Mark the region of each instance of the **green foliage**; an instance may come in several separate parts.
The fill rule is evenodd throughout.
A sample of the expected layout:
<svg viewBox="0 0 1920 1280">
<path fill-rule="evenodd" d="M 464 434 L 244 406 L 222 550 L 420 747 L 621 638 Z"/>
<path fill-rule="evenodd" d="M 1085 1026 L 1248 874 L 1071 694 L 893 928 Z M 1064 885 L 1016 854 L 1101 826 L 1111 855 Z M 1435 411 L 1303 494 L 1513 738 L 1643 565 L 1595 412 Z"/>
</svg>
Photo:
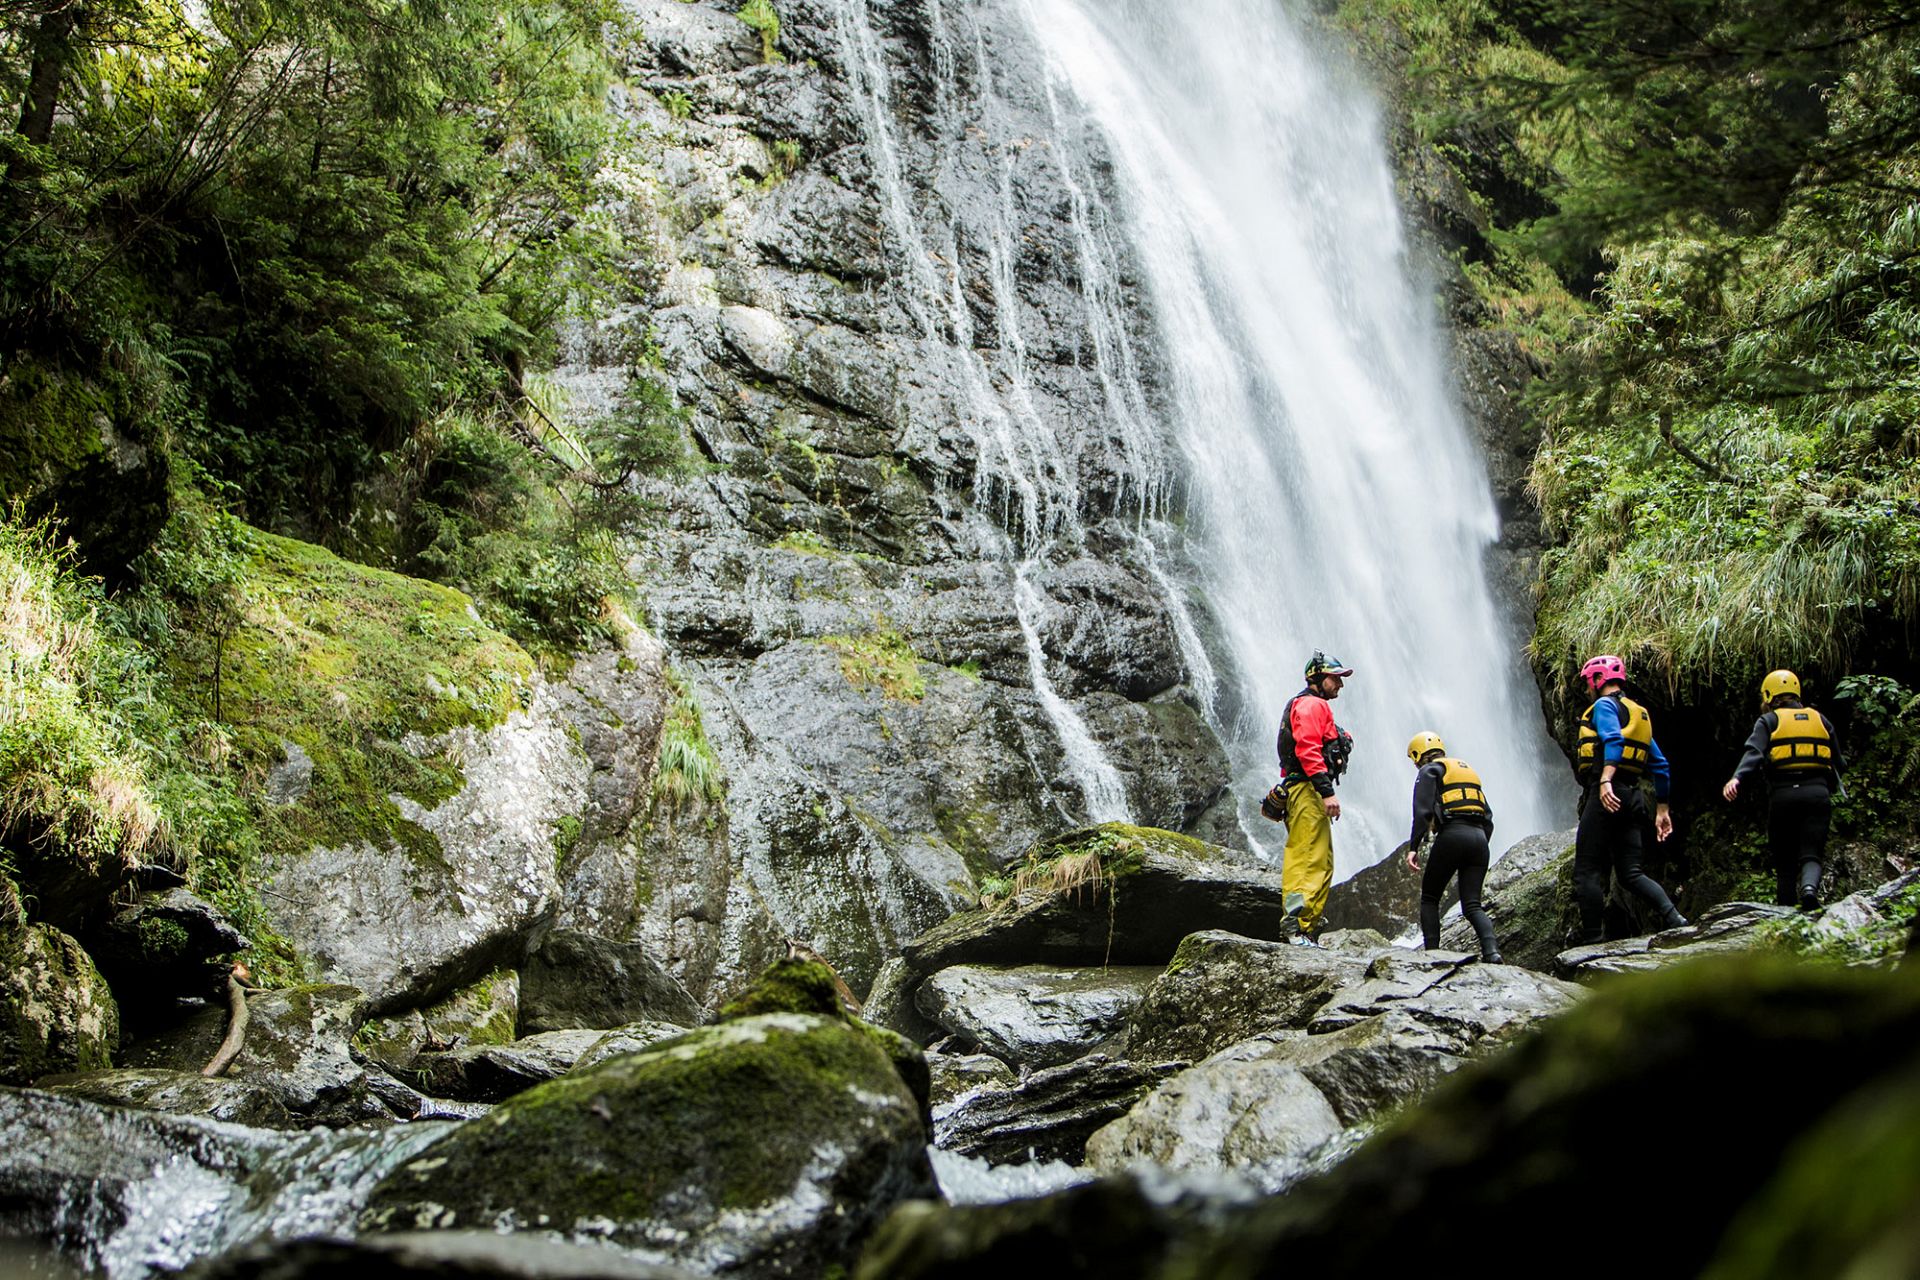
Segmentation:
<svg viewBox="0 0 1920 1280">
<path fill-rule="evenodd" d="M 166 822 L 150 786 L 151 760 L 139 733 L 154 713 L 153 681 L 137 650 L 104 626 L 101 616 L 109 607 L 97 583 L 78 577 L 44 523 L 26 524 L 17 514 L 0 520 L 0 837 L 54 847 L 60 856 L 92 866 L 136 860 L 149 846 L 166 844 Z"/>
<path fill-rule="evenodd" d="M 610 240 L 593 206 L 595 166 L 608 130 L 603 25 L 616 11 L 602 0 L 550 0 L 530 5 L 454 0 L 395 8 L 359 0 L 284 0 L 185 7 L 174 0 L 114 0 L 98 7 L 13 3 L 0 41 L 0 92 L 37 122 L 0 141 L 0 348 L 26 350 L 147 403 L 258 523 L 322 524 L 377 454 L 448 403 L 486 403 L 518 389 L 518 371 L 580 276 L 560 264 L 601 257 Z"/>
<path fill-rule="evenodd" d="M 760 35 L 763 62 L 770 64 L 784 62 L 784 58 L 777 48 L 780 32 L 780 21 L 773 0 L 749 0 L 736 12 L 739 19 Z"/>
<path fill-rule="evenodd" d="M 920 669 L 920 658 L 901 634 L 882 621 L 868 634 L 857 636 L 827 636 L 816 642 L 838 652 L 842 676 L 857 690 L 877 689 L 886 699 L 916 702 L 926 696 L 925 678 Z"/>
<path fill-rule="evenodd" d="M 668 683 L 673 695 L 663 722 L 652 790 L 655 806 L 671 814 L 700 812 L 724 801 L 725 785 L 723 771 L 707 740 L 697 698 L 689 682 L 677 672 L 668 671 Z"/>
<path fill-rule="evenodd" d="M 660 100 L 672 119 L 685 120 L 691 116 L 693 104 L 691 97 L 684 91 L 677 89 L 669 89 L 662 93 Z"/>
</svg>

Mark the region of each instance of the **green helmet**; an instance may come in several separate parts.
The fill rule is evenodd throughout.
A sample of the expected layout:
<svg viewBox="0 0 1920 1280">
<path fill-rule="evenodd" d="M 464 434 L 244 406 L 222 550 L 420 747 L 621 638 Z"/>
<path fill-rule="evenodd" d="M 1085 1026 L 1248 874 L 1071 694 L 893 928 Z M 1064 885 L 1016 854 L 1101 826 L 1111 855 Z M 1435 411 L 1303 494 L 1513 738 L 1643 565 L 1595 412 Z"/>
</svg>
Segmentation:
<svg viewBox="0 0 1920 1280">
<path fill-rule="evenodd" d="M 1341 663 L 1339 659 L 1316 650 L 1305 665 L 1304 672 L 1306 681 L 1310 684 L 1319 676 L 1332 675 L 1344 678 L 1353 676 L 1353 670 Z"/>
</svg>

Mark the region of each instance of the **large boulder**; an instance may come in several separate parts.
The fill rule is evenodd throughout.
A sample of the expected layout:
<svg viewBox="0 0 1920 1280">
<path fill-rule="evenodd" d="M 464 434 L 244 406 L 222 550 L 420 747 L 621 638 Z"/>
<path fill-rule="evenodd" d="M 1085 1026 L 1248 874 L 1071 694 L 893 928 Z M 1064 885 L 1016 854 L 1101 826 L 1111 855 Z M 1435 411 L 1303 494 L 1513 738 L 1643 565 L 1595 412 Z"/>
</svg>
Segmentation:
<svg viewBox="0 0 1920 1280">
<path fill-rule="evenodd" d="M 554 930 L 528 958 L 522 970 L 519 1015 L 519 1029 L 526 1034 L 581 1028 L 605 1029 L 648 1020 L 690 1025 L 702 1020 L 699 1004 L 659 963 L 645 945 L 613 942 L 575 931 Z"/>
<path fill-rule="evenodd" d="M 517 957 L 557 902 L 556 854 L 570 818 L 584 807 L 591 768 L 557 695 L 519 644 L 480 621 L 468 596 L 447 588 L 343 560 L 318 547 L 237 526 L 224 532 L 239 572 L 219 634 L 184 638 L 177 650 L 181 696 L 221 709 L 247 776 L 261 838 L 262 907 L 271 926 L 294 948 L 308 976 L 359 987 L 377 1015 L 425 1004 Z"/>
<path fill-rule="evenodd" d="M 56 1074 L 39 1079 L 37 1087 L 52 1094 L 85 1099 L 102 1104 L 189 1115 L 260 1128 L 307 1128 L 311 1121 L 293 1116 L 284 1105 L 278 1092 L 258 1082 L 227 1078 L 209 1078 L 196 1071 L 132 1067 L 89 1072 Z"/>
<path fill-rule="evenodd" d="M 1178 1062 L 1143 1065 L 1094 1052 L 1064 1065 L 1032 1072 L 1006 1088 L 982 1087 L 965 1093 L 934 1113 L 934 1134 L 938 1148 L 1000 1165 L 1052 1160 L 1078 1164 L 1084 1160 L 1087 1139 L 1100 1128 L 1128 1112 L 1150 1089 L 1188 1064 Z"/>
<path fill-rule="evenodd" d="M 960 965 L 1105 967 L 1166 964 L 1187 934 L 1202 928 L 1232 929 L 1254 937 L 1276 938 L 1282 913 L 1279 876 L 1249 865 L 1245 855 L 1164 830 L 1113 823 L 1073 831 L 1034 846 L 1012 879 L 1006 897 L 990 907 L 959 913 L 910 941 L 875 990 L 875 1018 L 907 1034 L 924 1037 L 934 1026 L 915 1004 L 921 983 L 931 974 Z"/>
<path fill-rule="evenodd" d="M 968 965 L 942 970 L 920 984 L 915 1000 L 922 1014 L 951 1036 L 1021 1068 L 1059 1065 L 1115 1041 L 1123 1032 L 1147 985 L 1160 975 L 1158 969 L 1142 967 L 1067 970 L 1044 966 L 1003 967 Z"/>
<path fill-rule="evenodd" d="M 1611 1188 L 1634 1186 L 1638 1230 L 1659 1245 L 1662 1270 L 1691 1275 L 1740 1241 L 1727 1233 L 1738 1212 L 1773 1182 L 1790 1150 L 1814 1155 L 1827 1172 L 1851 1176 L 1849 1155 L 1877 1142 L 1878 1129 L 1833 1133 L 1834 1146 L 1811 1148 L 1802 1139 L 1835 1099 L 1913 1071 L 1920 1039 L 1920 988 L 1909 981 L 1744 958 L 1695 963 L 1610 987 L 1512 1050 L 1451 1081 L 1326 1176 L 1297 1185 L 1284 1197 L 1262 1206 L 1170 1275 L 1235 1279 L 1304 1268 L 1324 1274 L 1386 1274 L 1447 1251 L 1457 1222 L 1524 1221 L 1539 1239 L 1576 1239 L 1592 1229 L 1593 1204 Z M 1660 1112 L 1655 1143 L 1668 1154 L 1650 1159 L 1645 1142 L 1624 1140 L 1616 1122 L 1655 1094 L 1687 1101 Z M 1479 1268 L 1494 1276 L 1532 1274 L 1539 1260 L 1486 1250 Z M 1579 1274 L 1609 1274 L 1619 1263 L 1603 1252 L 1571 1263 Z M 1794 1106 L 1810 1079 L 1821 1082 L 1813 1106 Z M 1861 1184 L 1883 1176 L 1860 1168 Z"/>
<path fill-rule="evenodd" d="M 505 1217 L 571 1238 L 588 1238 L 707 1270 L 725 1269 L 749 1276 L 809 1275 L 848 1262 L 864 1237 L 899 1199 L 934 1193 L 920 1106 L 878 1042 L 842 1022 L 812 1015 L 782 1013 L 739 1019 L 701 1030 L 526 1092 L 450 1134 L 376 1186 L 361 1221 L 366 1230 L 490 1227 Z"/>
<path fill-rule="evenodd" d="M 1335 993 L 1364 980 L 1375 952 L 1331 947 L 1307 948 L 1210 929 L 1184 938 L 1162 975 L 1148 989 L 1133 1019 L 1129 1041 L 1130 1051 L 1141 1058 L 1200 1060 L 1233 1044 L 1271 1030 L 1303 1027 Z"/>
<path fill-rule="evenodd" d="M 1445 1075 L 1544 1018 L 1563 1012 L 1581 993 L 1579 988 L 1516 967 L 1467 964 L 1461 955 L 1383 951 L 1368 965 L 1365 979 L 1334 993 L 1313 1010 L 1294 1002 L 1291 1017 L 1259 1035 L 1224 1049 L 1158 1087 L 1127 1114 L 1091 1137 L 1086 1151 L 1089 1165 L 1104 1172 L 1149 1165 L 1239 1177 L 1266 1191 L 1279 1191 L 1307 1170 L 1310 1157 L 1349 1127 L 1422 1095 Z"/>
<path fill-rule="evenodd" d="M 370 1091 L 368 1071 L 353 1055 L 351 1044 L 365 1021 L 367 1002 L 361 990 L 343 985 L 311 985 L 251 993 L 248 997 L 249 1018 L 241 1051 L 224 1073 L 230 1079 L 262 1087 L 276 1096 L 289 1114 L 309 1124 L 345 1125 L 389 1120 L 392 1116 Z M 197 1072 L 214 1058 L 227 1032 L 229 1014 L 225 1007 L 208 1007 L 177 1026 L 136 1043 L 126 1054 L 127 1066 Z"/>
<path fill-rule="evenodd" d="M 1708 909 L 1689 925 L 1648 935 L 1576 947 L 1560 952 L 1554 959 L 1554 970 L 1562 977 L 1583 981 L 1611 974 L 1645 972 L 1706 954 L 1762 948 L 1774 942 L 1779 923 L 1797 918 L 1796 908 L 1757 903 L 1731 902 Z"/>
<path fill-rule="evenodd" d="M 431 1005 L 385 1018 L 370 1019 L 356 1038 L 356 1045 L 365 1056 L 390 1072 L 404 1072 L 413 1066 L 422 1053 L 459 1046 L 508 1044 L 515 1038 L 518 1019 L 520 979 L 517 970 L 501 969 Z"/>
<path fill-rule="evenodd" d="M 45 1074 L 106 1068 L 119 1039 L 119 1011 L 110 989 L 78 942 L 51 926 L 22 923 L 16 913 L 0 921 L 0 1083 L 26 1084 Z"/>
</svg>

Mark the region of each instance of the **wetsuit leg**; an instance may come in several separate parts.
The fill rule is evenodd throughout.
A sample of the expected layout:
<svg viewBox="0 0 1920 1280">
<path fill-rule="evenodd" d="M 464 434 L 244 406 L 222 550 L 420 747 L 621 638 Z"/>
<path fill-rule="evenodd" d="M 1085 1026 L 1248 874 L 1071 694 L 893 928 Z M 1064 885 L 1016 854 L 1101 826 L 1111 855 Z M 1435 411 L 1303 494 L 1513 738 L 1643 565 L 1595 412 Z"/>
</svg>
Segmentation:
<svg viewBox="0 0 1920 1280">
<path fill-rule="evenodd" d="M 1781 904 L 1816 906 L 1831 816 L 1831 795 L 1823 782 L 1810 782 L 1774 788 L 1769 799 L 1769 842 L 1778 870 Z"/>
<path fill-rule="evenodd" d="M 1574 940 L 1577 945 L 1601 941 L 1604 930 L 1604 905 L 1611 862 L 1611 843 L 1606 824 L 1607 814 L 1599 798 L 1596 787 L 1589 787 L 1582 800 L 1577 830 L 1573 871 L 1573 890 L 1580 917 L 1579 931 Z"/>
<path fill-rule="evenodd" d="M 1454 854 L 1443 842 L 1441 835 L 1437 834 L 1429 846 L 1422 878 L 1420 904 L 1420 921 L 1425 949 L 1438 949 L 1440 932 L 1440 903 L 1446 888 L 1456 869 Z"/>
<path fill-rule="evenodd" d="M 1483 958 L 1499 954 L 1491 920 L 1481 905 L 1481 893 L 1490 858 L 1486 832 L 1472 823 L 1457 821 L 1443 824 L 1434 838 L 1422 886 L 1421 921 L 1428 950 L 1438 946 L 1439 928 L 1439 903 L 1448 881 L 1458 874 L 1462 914 L 1474 929 Z"/>
<path fill-rule="evenodd" d="M 1492 960 L 1500 954 L 1491 919 L 1482 906 L 1482 892 L 1490 861 L 1490 853 L 1486 833 L 1479 827 L 1466 823 L 1451 824 L 1467 833 L 1459 863 L 1459 888 L 1463 915 L 1475 931 L 1483 959 Z"/>
<path fill-rule="evenodd" d="M 1637 785 L 1624 788 L 1615 787 L 1623 805 L 1607 824 L 1614 861 L 1614 871 L 1624 887 L 1651 907 L 1662 922 L 1662 927 L 1676 927 L 1682 918 L 1664 889 L 1643 871 L 1643 830 L 1646 823 L 1646 800 Z"/>
</svg>

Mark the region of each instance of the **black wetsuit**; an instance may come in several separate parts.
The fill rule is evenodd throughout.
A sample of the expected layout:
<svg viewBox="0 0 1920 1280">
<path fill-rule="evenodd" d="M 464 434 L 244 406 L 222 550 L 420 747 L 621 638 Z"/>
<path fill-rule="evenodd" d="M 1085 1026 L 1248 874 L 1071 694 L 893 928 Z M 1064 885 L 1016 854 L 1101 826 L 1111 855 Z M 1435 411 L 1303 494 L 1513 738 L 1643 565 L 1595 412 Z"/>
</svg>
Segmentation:
<svg viewBox="0 0 1920 1280">
<path fill-rule="evenodd" d="M 1786 771 L 1767 767 L 1767 753 L 1779 715 L 1771 710 L 1758 717 L 1735 775 L 1744 790 L 1765 777 L 1768 784 L 1768 844 L 1776 875 L 1776 904 L 1817 906 L 1831 816 L 1831 797 L 1839 782 L 1838 767 L 1816 772 Z M 1835 763 L 1840 761 L 1831 723 L 1820 715 L 1831 744 L 1835 744 Z M 1799 709 L 1799 700 L 1782 698 L 1781 707 Z"/>
<path fill-rule="evenodd" d="M 1462 912 L 1476 933 L 1484 960 L 1495 960 L 1499 954 L 1492 921 L 1482 906 L 1481 895 L 1490 860 L 1489 837 L 1493 828 L 1491 816 L 1449 818 L 1439 810 L 1438 801 L 1445 764 L 1436 760 L 1419 768 L 1413 796 L 1413 825 L 1409 841 L 1416 849 L 1430 828 L 1438 826 L 1431 846 L 1427 851 L 1421 886 L 1420 920 L 1425 948 L 1438 949 L 1440 929 L 1440 903 L 1449 882 L 1458 874 Z"/>
<path fill-rule="evenodd" d="M 1622 766 L 1621 699 L 1609 693 L 1596 699 L 1590 713 L 1600 738 L 1598 759 L 1584 775 L 1573 872 L 1573 890 L 1581 919 L 1576 944 L 1600 942 L 1604 935 L 1604 912 L 1609 871 L 1658 914 L 1665 929 L 1686 923 L 1661 885 L 1644 873 L 1645 833 L 1653 826 L 1637 773 Z M 1668 763 L 1657 742 L 1649 737 L 1646 744 L 1647 770 L 1659 798 L 1664 801 L 1672 785 Z M 1599 780 L 1604 765 L 1611 763 L 1618 769 L 1612 788 L 1621 808 L 1609 813 L 1599 795 Z"/>
</svg>

